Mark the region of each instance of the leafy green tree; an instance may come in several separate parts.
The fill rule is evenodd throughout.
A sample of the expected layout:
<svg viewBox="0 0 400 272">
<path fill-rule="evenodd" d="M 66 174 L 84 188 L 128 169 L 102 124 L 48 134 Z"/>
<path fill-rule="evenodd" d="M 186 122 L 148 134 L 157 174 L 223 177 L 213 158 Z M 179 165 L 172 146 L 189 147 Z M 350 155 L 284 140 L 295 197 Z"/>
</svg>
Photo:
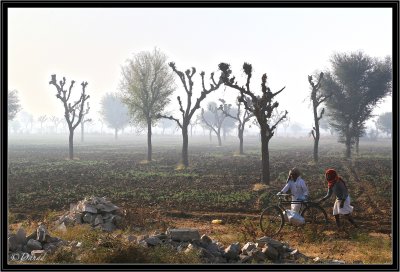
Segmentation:
<svg viewBox="0 0 400 272">
<path fill-rule="evenodd" d="M 345 144 L 346 148 L 345 157 L 351 158 L 351 150 L 355 143 L 357 155 L 359 139 L 365 132 L 366 127 L 365 122 L 372 116 L 372 112 L 377 103 L 390 93 L 392 89 L 392 60 L 388 57 L 383 60 L 374 59 L 361 52 L 354 52 L 352 53 L 342 53 L 334 54 L 331 60 L 332 70 L 325 72 L 322 87 L 325 93 L 333 95 L 325 102 L 330 113 L 330 124 L 339 134 L 339 141 Z"/>
<path fill-rule="evenodd" d="M 235 80 L 235 77 L 231 77 L 232 72 L 229 64 L 224 63 L 220 63 L 219 67 L 222 72 L 221 78 L 226 86 L 228 86 L 239 91 L 240 95 L 240 102 L 242 102 L 247 110 L 254 115 L 260 127 L 262 162 L 262 182 L 269 184 L 270 180 L 269 146 L 269 142 L 272 137 L 277 126 L 287 115 L 287 111 L 273 124 L 269 124 L 269 121 L 274 110 L 279 104 L 277 101 L 273 102 L 274 97 L 283 91 L 285 87 L 274 93 L 267 86 L 267 75 L 263 74 L 261 81 L 261 86 L 262 96 L 256 95 L 254 91 L 250 90 L 250 80 L 252 76 L 252 65 L 247 63 L 243 63 L 243 70 L 247 77 L 246 84 L 245 86 L 239 86 Z M 247 102 L 251 100 L 251 104 Z"/>
<path fill-rule="evenodd" d="M 104 95 L 101 101 L 101 108 L 100 113 L 104 122 L 110 127 L 114 129 L 115 140 L 119 139 L 118 138 L 118 131 L 128 126 L 130 120 L 128 107 L 126 106 L 116 94 L 110 93 L 106 93 L 108 94 Z"/>
<path fill-rule="evenodd" d="M 392 112 L 388 112 L 381 114 L 378 118 L 376 124 L 378 129 L 386 133 L 386 134 L 390 134 L 392 137 Z"/>
<path fill-rule="evenodd" d="M 123 102 L 127 104 L 134 123 L 143 127 L 147 127 L 147 160 L 152 161 L 152 128 L 157 122 L 157 115 L 163 112 L 170 101 L 169 96 L 174 92 L 175 88 L 173 74 L 169 69 L 167 63 L 167 56 L 156 48 L 151 52 L 144 51 L 135 55 L 132 59 L 128 59 L 126 64 L 122 69 L 121 91 L 122 91 Z"/>
<path fill-rule="evenodd" d="M 11 91 L 8 91 L 8 120 L 13 120 L 18 112 L 21 110 L 21 107 L 19 103 L 18 92 L 15 90 Z"/>
</svg>

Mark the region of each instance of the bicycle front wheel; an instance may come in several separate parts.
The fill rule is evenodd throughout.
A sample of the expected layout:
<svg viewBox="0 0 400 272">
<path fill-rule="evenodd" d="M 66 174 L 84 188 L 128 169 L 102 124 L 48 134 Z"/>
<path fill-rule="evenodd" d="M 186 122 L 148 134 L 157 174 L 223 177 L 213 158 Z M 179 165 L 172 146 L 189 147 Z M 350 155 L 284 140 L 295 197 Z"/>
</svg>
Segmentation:
<svg viewBox="0 0 400 272">
<path fill-rule="evenodd" d="M 263 233 L 267 236 L 271 237 L 278 234 L 280 232 L 284 225 L 284 217 L 282 211 L 276 206 L 272 206 L 267 208 L 261 213 L 260 220 L 260 226 Z"/>
</svg>

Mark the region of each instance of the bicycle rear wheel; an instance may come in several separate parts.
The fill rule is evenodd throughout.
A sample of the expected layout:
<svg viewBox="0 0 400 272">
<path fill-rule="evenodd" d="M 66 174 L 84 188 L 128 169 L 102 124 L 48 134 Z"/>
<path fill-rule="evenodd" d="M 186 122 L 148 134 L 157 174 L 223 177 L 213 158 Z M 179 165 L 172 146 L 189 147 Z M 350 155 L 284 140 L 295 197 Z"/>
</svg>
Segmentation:
<svg viewBox="0 0 400 272">
<path fill-rule="evenodd" d="M 301 214 L 304 218 L 305 220 L 305 224 L 308 225 L 319 228 L 319 230 L 322 230 L 327 226 L 328 222 L 328 218 L 326 213 L 324 209 L 321 207 L 317 205 L 310 205 L 305 208 Z"/>
<path fill-rule="evenodd" d="M 276 206 L 270 206 L 263 211 L 260 216 L 260 226 L 263 233 L 267 236 L 271 237 L 278 234 L 280 232 L 284 225 L 284 217 L 282 211 Z"/>
</svg>

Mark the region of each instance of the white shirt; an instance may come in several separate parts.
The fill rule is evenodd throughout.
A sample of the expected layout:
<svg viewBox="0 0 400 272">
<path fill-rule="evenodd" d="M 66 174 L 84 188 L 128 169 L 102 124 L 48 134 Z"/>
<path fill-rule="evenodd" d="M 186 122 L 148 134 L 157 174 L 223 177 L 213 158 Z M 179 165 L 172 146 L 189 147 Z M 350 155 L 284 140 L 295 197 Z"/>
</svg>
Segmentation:
<svg viewBox="0 0 400 272">
<path fill-rule="evenodd" d="M 290 188 L 290 191 L 292 195 L 292 200 L 304 199 L 304 197 L 309 195 L 308 189 L 306 185 L 304 180 L 300 177 L 299 177 L 295 180 L 297 181 L 289 180 L 289 181 L 281 191 L 282 193 L 286 193 Z"/>
</svg>

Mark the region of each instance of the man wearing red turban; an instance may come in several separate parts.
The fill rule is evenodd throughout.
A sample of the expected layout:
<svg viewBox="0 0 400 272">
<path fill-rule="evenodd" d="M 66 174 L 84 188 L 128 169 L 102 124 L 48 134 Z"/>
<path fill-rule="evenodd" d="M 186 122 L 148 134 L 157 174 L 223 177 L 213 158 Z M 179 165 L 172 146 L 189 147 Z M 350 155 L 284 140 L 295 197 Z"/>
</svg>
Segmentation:
<svg viewBox="0 0 400 272">
<path fill-rule="evenodd" d="M 337 175 L 337 172 L 333 169 L 329 169 L 325 171 L 325 176 L 328 183 L 328 191 L 326 196 L 322 198 L 319 202 L 325 201 L 327 199 L 334 193 L 336 196 L 336 200 L 333 207 L 333 214 L 335 218 L 337 226 L 340 230 L 341 226 L 339 215 L 341 214 L 345 216 L 350 222 L 353 226 L 357 227 L 352 216 L 353 206 L 350 205 L 350 198 L 347 187 L 344 181 L 341 177 Z"/>
</svg>

